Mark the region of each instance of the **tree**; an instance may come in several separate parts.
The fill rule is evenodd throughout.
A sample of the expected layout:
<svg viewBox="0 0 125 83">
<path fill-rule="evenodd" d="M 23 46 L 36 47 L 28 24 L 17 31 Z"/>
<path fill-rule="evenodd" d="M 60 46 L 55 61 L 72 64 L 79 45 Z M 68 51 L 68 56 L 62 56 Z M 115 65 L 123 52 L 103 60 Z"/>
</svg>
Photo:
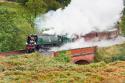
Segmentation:
<svg viewBox="0 0 125 83">
<path fill-rule="evenodd" d="M 47 7 L 46 3 L 42 0 L 30 0 L 26 3 L 26 7 L 33 13 L 35 17 L 40 14 L 48 10 L 45 8 Z"/>
<path fill-rule="evenodd" d="M 125 16 L 123 16 L 120 23 L 120 28 L 123 36 L 124 35 L 125 37 Z"/>
<path fill-rule="evenodd" d="M 13 9 L 9 8 L 9 9 L 5 7 L 2 7 L 1 5 L 0 12 L 0 52 L 15 50 L 24 49 L 27 35 L 30 35 L 28 34 L 33 33 L 33 29 L 29 23 L 28 24 L 27 20 L 20 15 L 14 10 L 16 9 L 11 8 Z"/>
<path fill-rule="evenodd" d="M 59 2 L 64 6 L 67 6 L 71 1 L 72 0 L 55 0 Z"/>
<path fill-rule="evenodd" d="M 28 0 L 16 0 L 16 2 L 20 3 L 24 5 L 25 5 L 26 2 L 28 2 Z"/>
<path fill-rule="evenodd" d="M 55 0 L 44 0 L 44 1 L 47 5 L 47 11 L 51 10 L 55 10 L 62 7 L 62 4 L 59 2 Z"/>
<path fill-rule="evenodd" d="M 67 6 L 70 2 L 72 0 L 28 0 L 28 2 L 26 2 L 26 5 L 27 9 L 28 9 L 32 12 L 35 17 L 40 14 L 43 13 L 44 13 L 50 10 L 55 10 L 59 8 L 64 8 L 64 6 Z"/>
</svg>

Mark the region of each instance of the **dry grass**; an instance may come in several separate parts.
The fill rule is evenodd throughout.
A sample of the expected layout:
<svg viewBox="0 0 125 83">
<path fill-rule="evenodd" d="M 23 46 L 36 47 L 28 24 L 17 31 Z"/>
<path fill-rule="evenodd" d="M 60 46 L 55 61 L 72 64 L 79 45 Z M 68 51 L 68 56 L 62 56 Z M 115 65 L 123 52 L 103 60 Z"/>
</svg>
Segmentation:
<svg viewBox="0 0 125 83">
<path fill-rule="evenodd" d="M 117 45 L 112 47 L 104 48 L 99 48 L 97 52 L 96 59 L 96 61 L 100 61 L 98 63 L 94 63 L 87 65 L 78 65 L 70 63 L 70 62 L 68 58 L 69 57 L 61 56 L 55 58 L 50 56 L 45 56 L 41 54 L 37 53 L 21 55 L 17 56 L 1 57 L 0 60 L 0 83 L 124 83 L 125 81 L 125 61 L 118 61 L 115 59 L 116 61 L 115 62 L 111 62 L 113 61 L 113 57 L 118 57 L 118 60 L 122 60 L 117 56 L 124 56 L 125 52 L 125 44 L 121 44 L 123 45 Z M 106 63 L 107 62 L 109 63 Z"/>
<path fill-rule="evenodd" d="M 123 61 L 115 62 L 108 64 L 104 63 L 106 62 L 93 63 L 89 65 L 78 65 L 72 64 L 68 62 L 60 62 L 55 59 L 56 58 L 45 56 L 41 56 L 43 55 L 36 53 L 32 53 L 34 54 L 29 54 L 17 56 L 13 56 L 5 57 L 0 59 L 0 83 L 123 83 L 125 80 L 125 62 Z"/>
</svg>

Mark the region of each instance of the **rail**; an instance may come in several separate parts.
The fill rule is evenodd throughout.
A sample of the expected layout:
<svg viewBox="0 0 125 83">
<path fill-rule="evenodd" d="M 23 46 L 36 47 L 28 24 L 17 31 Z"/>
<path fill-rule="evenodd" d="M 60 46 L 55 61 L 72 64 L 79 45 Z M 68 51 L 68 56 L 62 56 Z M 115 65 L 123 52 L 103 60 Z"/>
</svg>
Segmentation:
<svg viewBox="0 0 125 83">
<path fill-rule="evenodd" d="M 15 51 L 3 52 L 0 53 L 0 56 L 7 56 L 20 54 L 24 54 L 25 52 L 25 50 L 19 50 Z"/>
</svg>

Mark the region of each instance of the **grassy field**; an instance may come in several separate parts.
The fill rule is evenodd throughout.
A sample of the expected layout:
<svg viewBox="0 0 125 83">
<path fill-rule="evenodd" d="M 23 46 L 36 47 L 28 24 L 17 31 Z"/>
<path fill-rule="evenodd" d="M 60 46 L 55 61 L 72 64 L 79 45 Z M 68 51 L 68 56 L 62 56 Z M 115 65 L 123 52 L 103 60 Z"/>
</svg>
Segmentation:
<svg viewBox="0 0 125 83">
<path fill-rule="evenodd" d="M 87 65 L 78 65 L 74 64 L 67 60 L 69 57 L 60 56 L 58 57 L 45 56 L 41 54 L 37 53 L 14 56 L 2 57 L 0 59 L 0 83 L 124 83 L 125 81 L 125 62 L 123 58 L 122 59 L 120 58 L 124 56 L 125 48 L 124 50 L 125 45 L 123 43 L 122 45 L 118 45 L 111 47 L 104 48 L 100 48 L 98 49 L 96 58 L 95 63 L 94 63 Z"/>
<path fill-rule="evenodd" d="M 115 45 L 110 47 L 98 48 L 97 51 L 96 58 L 96 62 L 105 61 L 107 63 L 117 61 L 121 60 L 119 61 L 124 61 L 125 59 L 125 43 L 120 45 Z"/>
</svg>

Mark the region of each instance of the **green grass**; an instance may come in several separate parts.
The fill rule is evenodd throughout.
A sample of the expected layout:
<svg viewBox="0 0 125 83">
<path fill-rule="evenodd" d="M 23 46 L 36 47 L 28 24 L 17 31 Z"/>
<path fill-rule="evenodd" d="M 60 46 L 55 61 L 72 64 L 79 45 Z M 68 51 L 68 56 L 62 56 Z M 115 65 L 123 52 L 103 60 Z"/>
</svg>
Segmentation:
<svg viewBox="0 0 125 83">
<path fill-rule="evenodd" d="M 110 47 L 98 48 L 97 51 L 95 63 L 96 62 L 104 61 L 108 63 L 110 62 L 113 62 L 117 60 L 118 61 L 122 61 L 120 60 L 124 61 L 125 59 L 125 43 L 120 45 L 115 45 Z"/>
</svg>

